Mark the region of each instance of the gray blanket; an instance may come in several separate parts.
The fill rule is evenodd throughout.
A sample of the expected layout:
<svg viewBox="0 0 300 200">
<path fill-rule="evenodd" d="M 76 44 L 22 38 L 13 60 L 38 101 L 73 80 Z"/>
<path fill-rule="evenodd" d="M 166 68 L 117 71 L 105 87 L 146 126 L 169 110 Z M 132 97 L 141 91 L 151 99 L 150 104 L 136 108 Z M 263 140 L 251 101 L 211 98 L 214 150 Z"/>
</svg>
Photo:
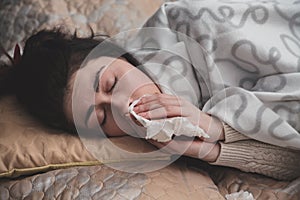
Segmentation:
<svg viewBox="0 0 300 200">
<path fill-rule="evenodd" d="M 182 1 L 165 3 L 147 22 L 144 27 L 125 47 L 130 51 L 135 52 L 135 56 L 145 65 L 141 67 L 155 80 L 162 85 L 165 92 L 176 94 L 188 99 L 204 111 L 219 118 L 243 134 L 253 139 L 272 144 L 289 148 L 300 149 L 300 84 L 300 6 L 299 1 L 292 1 L 280 0 L 274 1 L 244 0 L 238 1 L 205 0 L 203 1 Z"/>
</svg>

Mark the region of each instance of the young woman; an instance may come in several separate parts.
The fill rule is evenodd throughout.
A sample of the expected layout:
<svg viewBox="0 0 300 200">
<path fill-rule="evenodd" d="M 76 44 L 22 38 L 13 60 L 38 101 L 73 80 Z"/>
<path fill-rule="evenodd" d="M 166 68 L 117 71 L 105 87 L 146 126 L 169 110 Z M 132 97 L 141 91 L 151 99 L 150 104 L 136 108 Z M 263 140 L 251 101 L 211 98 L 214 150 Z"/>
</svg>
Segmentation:
<svg viewBox="0 0 300 200">
<path fill-rule="evenodd" d="M 300 122 L 299 114 L 300 102 L 300 93 L 298 85 L 300 78 L 300 56 L 297 50 L 300 46 L 299 25 L 299 6 L 291 2 L 229 1 L 180 1 L 165 4 L 147 22 L 144 29 L 124 48 L 102 39 L 88 38 L 81 38 L 57 31 L 42 31 L 27 39 L 22 57 L 13 72 L 16 76 L 12 79 L 19 99 L 32 113 L 47 124 L 72 131 L 75 125 L 82 128 L 95 129 L 99 126 L 109 136 L 121 136 L 135 130 L 128 114 L 128 107 L 132 101 L 145 95 L 133 110 L 139 115 L 149 119 L 159 119 L 179 116 L 187 118 L 210 135 L 209 139 L 196 138 L 186 150 L 185 155 L 202 159 L 216 165 L 230 166 L 249 172 L 255 172 L 281 179 L 293 179 L 300 175 L 298 168 L 300 161 Z M 177 153 L 185 146 L 185 141 L 177 141 L 167 147 Z M 167 144 L 151 141 L 154 145 L 161 147 Z M 78 96 L 75 91 L 78 86 L 83 92 Z M 85 66 L 80 68 L 83 61 Z"/>
</svg>

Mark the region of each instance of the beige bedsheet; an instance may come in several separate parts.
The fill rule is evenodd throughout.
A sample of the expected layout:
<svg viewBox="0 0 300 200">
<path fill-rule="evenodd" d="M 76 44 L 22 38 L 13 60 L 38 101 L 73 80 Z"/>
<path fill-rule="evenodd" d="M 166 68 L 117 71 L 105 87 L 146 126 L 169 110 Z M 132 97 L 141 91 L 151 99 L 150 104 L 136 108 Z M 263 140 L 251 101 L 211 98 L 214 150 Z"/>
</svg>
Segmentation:
<svg viewBox="0 0 300 200">
<path fill-rule="evenodd" d="M 84 167 L 77 167 L 55 170 L 27 177 L 20 178 L 16 180 L 0 180 L 0 199 L 86 199 L 101 199 L 105 200 L 114 199 L 120 199 L 124 200 L 131 199 L 154 199 L 165 200 L 169 199 L 176 200 L 200 200 L 225 199 L 226 194 L 243 190 L 251 192 L 255 199 L 270 200 L 282 199 L 283 200 L 296 200 L 300 199 L 300 179 L 290 182 L 281 182 L 258 175 L 243 173 L 237 170 L 207 166 L 202 162 L 186 158 L 183 158 L 175 163 L 163 169 L 157 171 L 146 173 L 127 173 L 114 170 L 103 165 Z"/>
</svg>

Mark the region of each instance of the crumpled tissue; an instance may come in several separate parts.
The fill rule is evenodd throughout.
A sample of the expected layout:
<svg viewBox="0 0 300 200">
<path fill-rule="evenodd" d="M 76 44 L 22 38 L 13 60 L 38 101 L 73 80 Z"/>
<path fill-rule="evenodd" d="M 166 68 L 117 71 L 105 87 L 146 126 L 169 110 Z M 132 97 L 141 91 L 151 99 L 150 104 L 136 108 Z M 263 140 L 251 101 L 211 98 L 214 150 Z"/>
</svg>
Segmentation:
<svg viewBox="0 0 300 200">
<path fill-rule="evenodd" d="M 145 139 L 151 139 L 155 140 L 159 142 L 167 142 L 171 140 L 173 135 L 179 136 L 182 135 L 190 137 L 200 137 L 209 138 L 209 135 L 205 133 L 205 131 L 199 127 L 192 124 L 187 118 L 183 117 L 178 117 L 168 118 L 161 120 L 149 120 L 142 117 L 136 114 L 133 110 L 134 106 L 140 101 L 143 96 L 138 99 L 132 102 L 128 109 L 131 114 L 135 117 L 137 121 L 141 123 L 147 130 L 146 136 Z"/>
<path fill-rule="evenodd" d="M 250 192 L 241 190 L 241 191 L 225 195 L 226 200 L 255 200 L 253 196 Z"/>
</svg>

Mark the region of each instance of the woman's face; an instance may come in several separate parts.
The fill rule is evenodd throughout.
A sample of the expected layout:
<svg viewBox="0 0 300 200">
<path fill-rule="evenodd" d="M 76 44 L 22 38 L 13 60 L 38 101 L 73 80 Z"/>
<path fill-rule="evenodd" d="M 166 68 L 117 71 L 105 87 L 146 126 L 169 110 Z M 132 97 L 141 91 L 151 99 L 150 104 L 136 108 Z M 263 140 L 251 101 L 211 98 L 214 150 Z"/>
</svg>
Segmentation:
<svg viewBox="0 0 300 200">
<path fill-rule="evenodd" d="M 128 110 L 129 104 L 134 100 L 146 94 L 152 94 L 160 92 L 157 86 L 141 71 L 123 59 L 119 59 L 108 57 L 101 57 L 88 62 L 85 67 L 81 68 L 71 76 L 68 84 L 71 92 L 66 94 L 65 99 L 65 112 L 68 120 L 72 122 L 76 121 L 76 125 L 82 128 L 84 128 L 97 130 L 99 125 L 107 136 L 118 136 L 135 131 L 133 123 L 129 115 Z"/>
</svg>

